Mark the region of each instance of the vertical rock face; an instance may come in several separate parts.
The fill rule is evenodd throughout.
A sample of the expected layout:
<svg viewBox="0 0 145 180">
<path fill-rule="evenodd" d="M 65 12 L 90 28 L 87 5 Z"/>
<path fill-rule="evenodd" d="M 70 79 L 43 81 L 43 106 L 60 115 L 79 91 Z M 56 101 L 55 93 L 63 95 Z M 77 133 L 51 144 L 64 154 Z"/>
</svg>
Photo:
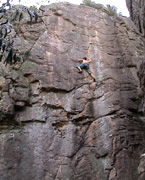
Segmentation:
<svg viewBox="0 0 145 180">
<path fill-rule="evenodd" d="M 126 0 L 126 2 L 128 9 L 130 12 L 130 14 L 131 18 L 137 27 L 140 33 L 142 33 L 144 37 L 145 35 L 145 1 L 143 0 L 138 1 L 136 0 Z M 142 62 L 141 62 L 139 66 L 138 75 L 140 82 L 140 93 L 138 95 L 138 102 L 140 102 L 140 106 L 139 108 L 141 112 L 145 113 L 145 55 L 144 53 L 144 58 Z M 141 157 L 141 161 L 139 167 L 139 171 L 140 179 L 145 179 L 145 173 L 144 175 L 145 169 L 145 165 L 144 156 L 142 155 Z"/>
<path fill-rule="evenodd" d="M 140 97 L 137 98 L 140 99 L 141 104 L 140 108 L 142 108 L 142 111 L 145 112 L 145 60 L 143 60 L 140 64 L 139 68 L 138 75 L 140 82 L 140 93 L 141 91 Z"/>
<path fill-rule="evenodd" d="M 138 96 L 138 101 L 140 101 L 140 108 L 139 106 L 140 112 L 143 112 L 141 113 L 145 114 L 145 60 L 143 60 L 140 64 L 139 68 L 138 75 L 140 82 L 140 96 Z M 138 168 L 139 176 L 139 180 L 141 180 L 145 179 L 145 154 L 142 154 L 140 159 L 140 163 Z"/>
<path fill-rule="evenodd" d="M 142 154 L 140 161 L 140 163 L 138 168 L 139 176 L 139 180 L 144 180 L 145 178 L 145 154 Z"/>
<path fill-rule="evenodd" d="M 136 25 L 139 30 L 140 34 L 141 32 L 145 37 L 145 1 L 143 0 L 126 0 L 126 2 L 128 9 L 130 13 L 131 18 Z"/>
<path fill-rule="evenodd" d="M 26 16 L 18 27 L 17 25 L 17 33 L 18 37 L 15 42 L 15 46 L 20 48 L 25 54 L 29 54 L 28 58 L 24 63 L 5 67 L 1 62 L 0 77 L 0 125 L 1 132 L 0 135 L 0 176 L 2 180 L 10 179 L 13 180 L 41 180 L 108 180 L 136 180 L 139 178 L 138 167 L 140 156 L 145 150 L 144 146 L 145 142 L 144 116 L 142 112 L 139 108 L 141 103 L 138 99 L 139 79 L 137 75 L 138 64 L 144 59 L 144 41 L 140 34 L 135 31 L 133 23 L 129 19 L 118 18 L 115 20 L 102 11 L 85 6 L 79 6 L 66 3 L 59 3 L 45 7 L 44 15 L 40 15 L 38 23 L 28 24 L 28 20 Z M 92 61 L 90 67 L 96 78 L 97 83 L 92 80 L 85 70 L 80 74 L 75 67 L 78 63 L 77 59 L 85 56 L 90 57 Z"/>
</svg>

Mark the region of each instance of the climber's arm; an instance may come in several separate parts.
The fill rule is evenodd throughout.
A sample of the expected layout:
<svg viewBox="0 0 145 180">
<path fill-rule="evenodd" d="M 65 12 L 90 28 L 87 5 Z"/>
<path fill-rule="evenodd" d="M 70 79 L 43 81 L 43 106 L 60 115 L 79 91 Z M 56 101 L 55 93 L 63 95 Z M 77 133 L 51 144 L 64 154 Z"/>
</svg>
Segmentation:
<svg viewBox="0 0 145 180">
<path fill-rule="evenodd" d="M 82 63 L 84 60 L 85 59 L 78 59 L 78 61 Z"/>
<path fill-rule="evenodd" d="M 91 59 L 89 58 L 85 61 L 88 63 L 92 62 L 91 61 Z"/>
</svg>

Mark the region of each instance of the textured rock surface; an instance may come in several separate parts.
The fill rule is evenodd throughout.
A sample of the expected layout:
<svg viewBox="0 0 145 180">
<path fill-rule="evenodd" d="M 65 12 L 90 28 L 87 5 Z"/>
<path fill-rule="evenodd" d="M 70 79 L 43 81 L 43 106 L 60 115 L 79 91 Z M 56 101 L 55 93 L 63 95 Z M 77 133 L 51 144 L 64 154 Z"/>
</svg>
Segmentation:
<svg viewBox="0 0 145 180">
<path fill-rule="evenodd" d="M 143 0 L 126 0 L 126 2 L 128 9 L 129 10 L 131 19 L 133 20 L 137 27 L 140 33 L 142 33 L 145 37 L 145 1 Z"/>
<path fill-rule="evenodd" d="M 144 180 L 145 178 L 145 155 L 144 153 L 141 157 L 140 162 L 140 164 L 138 168 L 139 174 L 139 180 Z"/>
<path fill-rule="evenodd" d="M 140 82 L 137 73 L 140 64 L 144 58 L 144 43 L 142 37 L 136 31 L 132 22 L 128 19 L 119 18 L 115 21 L 105 13 L 89 7 L 72 5 L 65 3 L 60 3 L 51 5 L 45 9 L 45 13 L 39 19 L 38 23 L 30 25 L 27 22 L 29 17 L 24 18 L 17 30 L 18 37 L 15 45 L 25 53 L 30 52 L 27 61 L 21 65 L 21 64 L 11 67 L 4 67 L 1 63 L 0 78 L 0 111 L 1 115 L 0 120 L 1 124 L 0 145 L 0 176 L 2 180 L 33 180 L 38 180 L 42 179 L 47 180 L 113 180 L 136 180 L 139 178 L 138 167 L 140 156 L 145 150 L 144 145 L 145 141 L 144 116 L 139 107 L 141 102 L 137 102 L 139 88 Z M 92 58 L 91 68 L 96 77 L 97 85 L 85 71 L 81 75 L 75 67 L 78 64 L 77 59 L 86 56 Z"/>
<path fill-rule="evenodd" d="M 145 60 L 143 60 L 140 64 L 138 72 L 138 76 L 140 81 L 140 97 L 138 97 L 138 99 L 141 103 L 140 106 L 140 110 L 141 108 L 144 114 L 145 112 Z"/>
<path fill-rule="evenodd" d="M 145 37 L 145 1 L 143 0 L 138 1 L 136 0 L 126 0 L 126 2 L 128 9 L 130 12 L 131 19 L 133 20 L 140 33 L 142 33 Z M 142 62 L 140 63 L 138 71 L 138 75 L 140 82 L 140 88 L 137 99 L 137 102 L 141 104 L 138 106 L 138 110 L 141 113 L 145 114 L 145 56 L 144 54 L 144 58 Z M 140 180 L 145 178 L 144 171 L 145 173 L 145 165 L 144 156 L 142 156 L 139 167 L 138 169 L 139 169 Z M 145 48 L 144 51 L 145 53 Z M 144 122 L 144 117 L 143 120 Z"/>
</svg>

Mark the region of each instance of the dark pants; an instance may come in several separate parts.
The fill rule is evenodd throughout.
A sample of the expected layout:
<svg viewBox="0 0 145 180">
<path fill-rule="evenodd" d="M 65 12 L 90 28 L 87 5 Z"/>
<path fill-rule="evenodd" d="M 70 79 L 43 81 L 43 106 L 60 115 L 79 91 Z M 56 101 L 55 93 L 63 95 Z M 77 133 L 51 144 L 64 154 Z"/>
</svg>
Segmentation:
<svg viewBox="0 0 145 180">
<path fill-rule="evenodd" d="M 80 64 L 75 67 L 81 67 L 79 68 L 84 69 L 89 73 L 87 74 L 91 74 L 90 67 L 89 69 L 89 64 L 87 63 L 82 63 L 84 64 Z"/>
</svg>

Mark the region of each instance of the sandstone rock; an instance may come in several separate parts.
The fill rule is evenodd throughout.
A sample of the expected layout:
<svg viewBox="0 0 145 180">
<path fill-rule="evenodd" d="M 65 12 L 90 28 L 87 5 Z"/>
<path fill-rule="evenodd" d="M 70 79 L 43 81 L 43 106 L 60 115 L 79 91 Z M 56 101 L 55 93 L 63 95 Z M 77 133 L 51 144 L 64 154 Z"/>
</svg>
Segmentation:
<svg viewBox="0 0 145 180">
<path fill-rule="evenodd" d="M 145 60 L 143 60 L 140 64 L 138 71 L 138 76 L 140 80 L 140 85 L 141 91 L 140 89 L 140 94 L 138 94 L 138 102 L 142 105 L 139 107 L 143 110 L 141 110 L 144 114 L 145 112 Z"/>
<path fill-rule="evenodd" d="M 145 154 L 142 154 L 141 156 L 140 163 L 138 168 L 139 176 L 139 180 L 141 180 L 145 179 Z"/>
<path fill-rule="evenodd" d="M 143 0 L 138 1 L 136 0 L 126 0 L 126 2 L 128 9 L 129 10 L 132 21 L 134 22 L 138 29 L 140 33 L 142 33 L 145 37 L 145 20 L 144 22 L 145 18 L 145 1 Z"/>
<path fill-rule="evenodd" d="M 10 179 L 15 180 L 19 179 L 26 180 L 33 179 L 38 180 L 42 179 L 47 180 L 62 179 L 67 180 L 125 180 L 135 180 L 139 179 L 138 164 L 141 155 L 145 149 L 144 144 L 145 139 L 144 122 L 144 116 L 140 111 L 140 104 L 136 103 L 140 86 L 140 79 L 144 79 L 143 73 L 138 76 L 137 72 L 144 57 L 144 40 L 134 27 L 130 19 L 120 17 L 115 20 L 102 11 L 90 7 L 73 5 L 68 3 L 59 3 L 44 7 L 45 11 L 39 22 L 33 25 L 28 24 L 28 18 L 26 15 L 19 26 L 18 36 L 15 43 L 23 52 L 30 51 L 26 61 L 22 64 L 18 64 L 10 68 L 3 66 L 1 62 L 0 80 L 3 82 L 0 86 L 0 113 L 2 116 L 0 124 L 0 151 L 1 155 L 0 164 L 0 176 L 2 180 Z M 92 79 L 85 70 L 79 74 L 75 66 L 79 63 L 77 59 L 85 56 L 90 57 L 92 61 L 90 67 L 96 78 L 97 85 Z"/>
</svg>

